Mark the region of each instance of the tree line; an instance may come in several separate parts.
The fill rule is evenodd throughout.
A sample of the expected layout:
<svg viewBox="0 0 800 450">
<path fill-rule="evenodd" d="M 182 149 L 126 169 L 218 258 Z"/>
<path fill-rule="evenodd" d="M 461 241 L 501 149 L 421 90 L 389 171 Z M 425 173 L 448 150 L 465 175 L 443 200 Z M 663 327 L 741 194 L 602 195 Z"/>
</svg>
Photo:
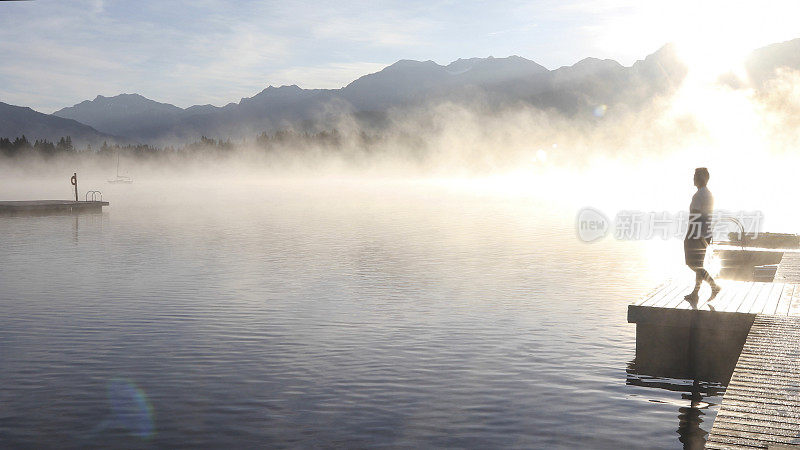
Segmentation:
<svg viewBox="0 0 800 450">
<path fill-rule="evenodd" d="M 74 152 L 75 148 L 73 144 L 70 136 L 62 137 L 55 143 L 44 139 L 38 139 L 31 143 L 25 135 L 12 139 L 4 137 L 0 139 L 0 150 L 5 156 L 12 157 L 33 153 L 41 155 L 54 155 L 58 153 L 63 153 Z"/>
<path fill-rule="evenodd" d="M 122 144 L 105 141 L 100 146 L 85 145 L 80 148 L 74 144 L 71 136 L 65 136 L 54 142 L 44 139 L 36 139 L 33 143 L 24 135 L 14 138 L 0 137 L 0 155 L 10 158 L 33 156 L 47 157 L 66 154 L 96 155 L 100 156 L 123 153 L 129 156 L 154 157 L 161 155 L 225 154 L 242 149 L 257 149 L 268 153 L 284 150 L 296 152 L 312 148 L 334 150 L 349 146 L 365 149 L 383 140 L 383 137 L 370 135 L 363 131 L 356 133 L 345 134 L 336 129 L 312 132 L 283 129 L 270 132 L 265 131 L 256 136 L 255 140 L 249 141 L 245 139 L 237 141 L 210 138 L 203 135 L 199 140 L 180 146 L 166 146 L 162 147 L 144 144 Z"/>
</svg>

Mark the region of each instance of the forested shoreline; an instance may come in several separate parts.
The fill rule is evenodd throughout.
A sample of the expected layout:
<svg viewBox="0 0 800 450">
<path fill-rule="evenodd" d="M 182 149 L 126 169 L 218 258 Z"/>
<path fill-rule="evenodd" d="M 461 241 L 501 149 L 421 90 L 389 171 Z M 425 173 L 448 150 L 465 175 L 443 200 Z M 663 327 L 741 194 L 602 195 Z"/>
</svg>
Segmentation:
<svg viewBox="0 0 800 450">
<path fill-rule="evenodd" d="M 315 132 L 300 132 L 292 130 L 280 130 L 269 133 L 263 132 L 251 140 L 244 139 L 236 141 L 229 139 L 218 139 L 202 136 L 199 140 L 179 146 L 160 146 L 145 144 L 122 144 L 106 141 L 97 147 L 87 144 L 80 146 L 74 144 L 71 136 L 65 136 L 54 142 L 46 139 L 36 139 L 32 141 L 24 135 L 15 137 L 0 137 L 0 156 L 12 161 L 33 158 L 45 159 L 60 156 L 79 155 L 85 157 L 99 157 L 121 154 L 131 157 L 144 158 L 157 158 L 165 156 L 223 155 L 245 150 L 268 153 L 289 150 L 295 152 L 303 152 L 309 150 L 337 151 L 347 147 L 351 149 L 369 151 L 373 146 L 386 141 L 385 137 L 369 135 L 365 132 L 346 134 L 334 129 Z"/>
</svg>

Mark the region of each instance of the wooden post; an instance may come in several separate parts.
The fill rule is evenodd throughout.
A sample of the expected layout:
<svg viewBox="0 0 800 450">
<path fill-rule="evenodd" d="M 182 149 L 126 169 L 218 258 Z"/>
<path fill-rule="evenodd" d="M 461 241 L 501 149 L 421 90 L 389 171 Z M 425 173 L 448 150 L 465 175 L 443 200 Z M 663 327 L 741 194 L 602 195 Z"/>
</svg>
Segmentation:
<svg viewBox="0 0 800 450">
<path fill-rule="evenodd" d="M 72 185 L 74 186 L 75 200 L 77 203 L 78 201 L 78 194 L 77 179 L 77 175 L 78 174 L 74 173 L 70 180 Z"/>
</svg>

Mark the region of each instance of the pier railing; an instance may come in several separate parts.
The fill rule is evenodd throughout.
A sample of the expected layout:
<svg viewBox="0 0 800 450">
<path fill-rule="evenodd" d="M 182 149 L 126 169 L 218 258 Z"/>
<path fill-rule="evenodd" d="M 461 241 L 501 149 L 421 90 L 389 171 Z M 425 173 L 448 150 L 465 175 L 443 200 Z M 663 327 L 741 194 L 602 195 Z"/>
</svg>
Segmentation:
<svg viewBox="0 0 800 450">
<path fill-rule="evenodd" d="M 86 192 L 85 197 L 85 201 L 103 201 L 102 193 L 103 192 L 94 190 L 91 190 Z M 89 200 L 90 196 L 91 194 L 91 200 Z"/>
</svg>

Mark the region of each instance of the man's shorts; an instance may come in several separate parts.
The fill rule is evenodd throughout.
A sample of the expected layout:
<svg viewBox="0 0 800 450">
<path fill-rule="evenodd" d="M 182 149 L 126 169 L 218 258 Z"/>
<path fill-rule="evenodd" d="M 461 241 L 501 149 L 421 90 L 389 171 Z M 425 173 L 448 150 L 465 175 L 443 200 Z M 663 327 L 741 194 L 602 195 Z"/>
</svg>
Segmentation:
<svg viewBox="0 0 800 450">
<path fill-rule="evenodd" d="M 702 268 L 706 253 L 706 249 L 709 244 L 709 240 L 705 238 L 691 238 L 687 237 L 684 241 L 685 262 L 690 268 L 695 269 Z"/>
</svg>

